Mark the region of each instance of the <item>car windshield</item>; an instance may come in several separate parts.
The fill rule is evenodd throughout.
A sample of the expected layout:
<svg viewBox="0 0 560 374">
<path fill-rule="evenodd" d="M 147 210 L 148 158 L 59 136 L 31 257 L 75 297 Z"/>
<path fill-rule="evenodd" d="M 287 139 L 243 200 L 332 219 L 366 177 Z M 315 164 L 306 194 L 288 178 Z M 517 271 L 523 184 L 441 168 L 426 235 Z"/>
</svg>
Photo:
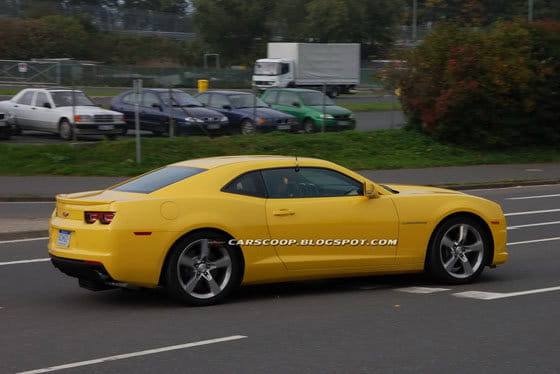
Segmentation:
<svg viewBox="0 0 560 374">
<path fill-rule="evenodd" d="M 240 94 L 238 95 L 230 95 L 229 98 L 233 107 L 236 108 L 244 108 L 263 107 L 269 107 L 266 103 L 259 98 L 252 94 Z"/>
<path fill-rule="evenodd" d="M 332 105 L 336 104 L 328 97 L 321 92 L 316 91 L 314 92 L 301 92 L 299 93 L 303 102 L 305 106 L 313 106 Z"/>
<path fill-rule="evenodd" d="M 280 72 L 280 64 L 276 62 L 259 62 L 255 64 L 254 73 L 256 75 L 267 75 L 271 76 L 278 75 Z"/>
<path fill-rule="evenodd" d="M 51 93 L 53 101 L 56 107 L 77 106 L 96 106 L 93 102 L 84 92 L 78 91 L 74 91 L 74 95 L 71 91 L 55 91 Z"/>
<path fill-rule="evenodd" d="M 185 107 L 202 107 L 203 105 L 196 99 L 190 95 L 184 92 L 180 91 L 171 91 L 171 100 L 170 97 L 169 92 L 165 92 L 158 94 L 166 106 Z"/>
</svg>

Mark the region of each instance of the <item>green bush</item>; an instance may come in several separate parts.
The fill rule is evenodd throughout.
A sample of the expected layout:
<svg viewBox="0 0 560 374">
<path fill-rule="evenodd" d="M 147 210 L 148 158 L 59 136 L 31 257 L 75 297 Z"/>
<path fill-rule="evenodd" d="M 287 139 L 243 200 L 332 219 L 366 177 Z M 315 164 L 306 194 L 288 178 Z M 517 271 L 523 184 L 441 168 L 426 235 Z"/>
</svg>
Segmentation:
<svg viewBox="0 0 560 374">
<path fill-rule="evenodd" d="M 523 21 L 497 23 L 487 30 L 466 30 L 450 25 L 440 25 L 433 30 L 423 43 L 407 54 L 407 69 L 393 72 L 402 91 L 401 101 L 412 127 L 422 127 L 437 139 L 462 144 L 476 144 L 486 146 L 498 146 L 544 144 L 557 144 L 560 140 L 560 22 L 539 22 L 531 24 Z"/>
</svg>

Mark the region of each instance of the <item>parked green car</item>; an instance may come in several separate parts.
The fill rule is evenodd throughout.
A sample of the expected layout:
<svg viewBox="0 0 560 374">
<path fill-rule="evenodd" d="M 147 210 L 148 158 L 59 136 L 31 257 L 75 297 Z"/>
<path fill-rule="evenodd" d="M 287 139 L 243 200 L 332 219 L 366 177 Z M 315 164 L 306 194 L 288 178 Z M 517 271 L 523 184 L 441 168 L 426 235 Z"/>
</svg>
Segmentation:
<svg viewBox="0 0 560 374">
<path fill-rule="evenodd" d="M 283 88 L 272 88 L 265 91 L 261 98 L 274 109 L 293 115 L 297 118 L 300 123 L 301 129 L 306 133 L 321 131 L 323 124 L 326 131 L 334 131 L 354 129 L 356 123 L 352 112 L 349 110 L 336 105 L 331 99 L 319 91 L 307 89 Z"/>
</svg>

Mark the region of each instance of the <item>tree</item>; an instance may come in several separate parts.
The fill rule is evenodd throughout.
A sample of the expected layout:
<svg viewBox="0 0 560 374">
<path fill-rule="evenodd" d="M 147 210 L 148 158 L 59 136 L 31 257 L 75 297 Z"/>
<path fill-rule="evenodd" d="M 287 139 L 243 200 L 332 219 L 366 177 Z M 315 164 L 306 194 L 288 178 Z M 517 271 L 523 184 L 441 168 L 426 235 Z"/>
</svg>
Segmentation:
<svg viewBox="0 0 560 374">
<path fill-rule="evenodd" d="M 258 55 L 264 53 L 264 45 L 270 38 L 270 26 L 267 22 L 273 10 L 274 1 L 270 0 L 193 0 L 195 11 L 193 15 L 198 35 L 209 47 L 209 52 L 219 52 L 225 60 L 234 63 L 249 63 Z"/>
</svg>

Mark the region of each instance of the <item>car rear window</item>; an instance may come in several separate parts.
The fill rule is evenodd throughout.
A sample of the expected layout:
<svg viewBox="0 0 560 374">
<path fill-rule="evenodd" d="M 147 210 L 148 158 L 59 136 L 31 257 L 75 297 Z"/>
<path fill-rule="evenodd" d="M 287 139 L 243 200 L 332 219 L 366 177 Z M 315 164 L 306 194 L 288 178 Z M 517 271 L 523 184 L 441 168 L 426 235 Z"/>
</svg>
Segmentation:
<svg viewBox="0 0 560 374">
<path fill-rule="evenodd" d="M 190 167 L 169 166 L 162 168 L 115 187 L 113 190 L 118 191 L 140 193 L 151 193 L 164 187 L 175 183 L 207 170 L 205 169 Z"/>
</svg>

